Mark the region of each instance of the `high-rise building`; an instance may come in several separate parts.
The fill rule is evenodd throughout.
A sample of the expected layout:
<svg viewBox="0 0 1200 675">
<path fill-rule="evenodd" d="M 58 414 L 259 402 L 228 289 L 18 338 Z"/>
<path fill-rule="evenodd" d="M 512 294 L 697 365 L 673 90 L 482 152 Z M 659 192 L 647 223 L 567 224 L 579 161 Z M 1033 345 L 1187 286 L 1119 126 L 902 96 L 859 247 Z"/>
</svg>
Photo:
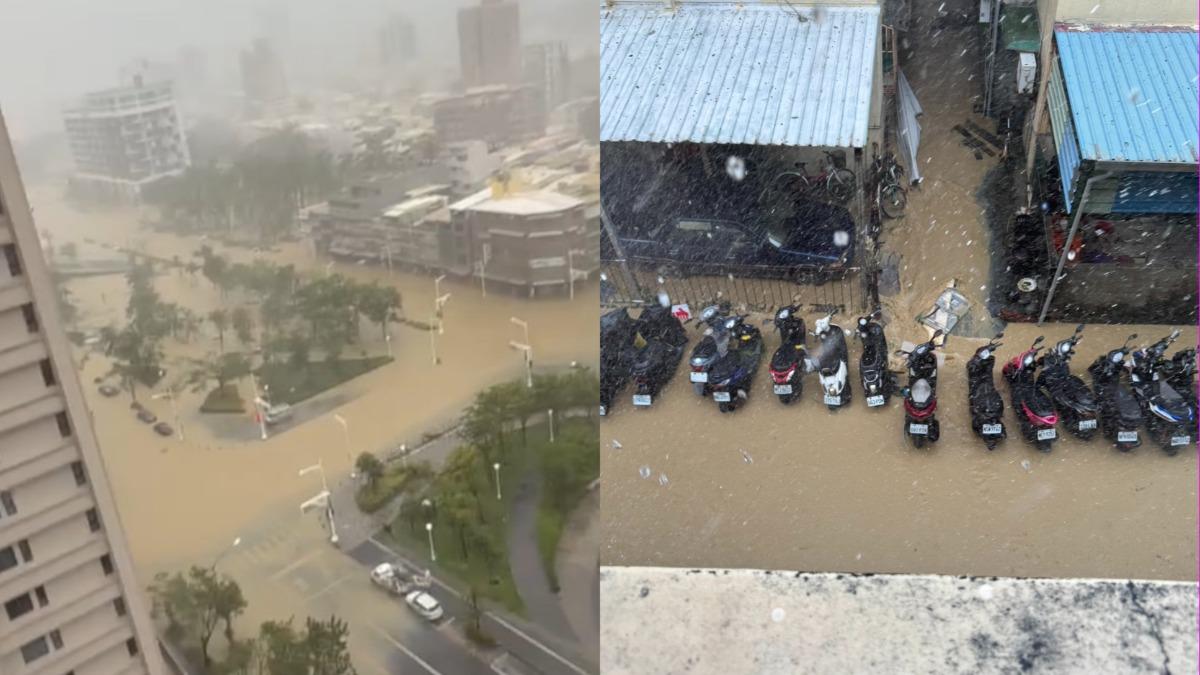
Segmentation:
<svg viewBox="0 0 1200 675">
<path fill-rule="evenodd" d="M 482 0 L 480 5 L 461 9 L 458 13 L 458 29 L 461 73 L 464 86 L 468 88 L 496 84 L 518 84 L 522 79 L 521 44 L 519 22 L 519 4 L 514 0 Z"/>
<path fill-rule="evenodd" d="M 57 315 L 57 295 L 41 250 L 8 135 L 0 118 L 0 606 L 0 674 L 21 675 L 36 673 L 119 674 L 165 673 L 147 604 L 137 579 L 64 330 Z"/>
<path fill-rule="evenodd" d="M 416 38 L 413 24 L 404 16 L 397 14 L 391 14 L 378 31 L 380 66 L 391 67 L 405 64 L 413 60 L 416 56 Z"/>
<path fill-rule="evenodd" d="M 164 177 L 179 174 L 190 165 L 189 152 L 171 81 L 151 81 L 138 74 L 132 77 L 130 85 L 87 94 L 80 102 L 64 111 L 64 124 L 76 168 L 73 185 L 82 191 L 94 195 L 136 199 L 144 186 Z"/>
<path fill-rule="evenodd" d="M 258 102 L 272 102 L 288 97 L 288 89 L 283 64 L 270 41 L 264 38 L 259 38 L 254 41 L 250 49 L 242 51 L 240 57 L 240 68 L 244 94 L 249 101 Z"/>
<path fill-rule="evenodd" d="M 547 111 L 551 111 L 568 99 L 569 86 L 569 61 L 567 43 L 560 41 L 551 41 L 524 46 L 524 82 L 541 88 Z"/>
</svg>

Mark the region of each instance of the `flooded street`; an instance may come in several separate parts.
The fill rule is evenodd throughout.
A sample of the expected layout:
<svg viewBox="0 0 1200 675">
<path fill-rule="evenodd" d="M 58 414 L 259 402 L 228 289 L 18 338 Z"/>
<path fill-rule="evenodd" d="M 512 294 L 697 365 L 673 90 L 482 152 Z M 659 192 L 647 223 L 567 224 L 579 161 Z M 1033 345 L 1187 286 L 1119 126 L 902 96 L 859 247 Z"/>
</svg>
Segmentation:
<svg viewBox="0 0 1200 675">
<path fill-rule="evenodd" d="M 940 442 L 918 451 L 902 437 L 903 403 L 895 396 L 886 409 L 867 410 L 858 376 L 859 344 L 850 340 L 853 405 L 831 414 L 820 402 L 816 375 L 805 376 L 803 398 L 786 408 L 773 396 L 766 364 L 779 339 L 770 333 L 748 406 L 722 416 L 712 401 L 695 396 L 682 368 L 648 411 L 631 409 L 628 386 L 601 427 L 602 477 L 605 487 L 602 564 L 765 568 L 819 571 L 971 575 L 1195 579 L 1197 454 L 1186 451 L 1172 458 L 1151 442 L 1126 455 L 1118 452 L 1098 437 L 1087 443 L 1064 437 L 1045 455 L 1014 434 L 990 453 L 969 428 L 965 362 L 984 341 L 950 336 L 938 381 Z M 1137 326 L 1088 326 L 1071 366 L 1080 375 L 1098 354 L 1120 344 L 1131 331 L 1155 341 L 1170 328 Z M 1042 333 L 1048 342 L 1069 336 L 1073 325 L 1009 325 L 996 370 L 1010 428 L 1016 428 L 1007 386 L 999 376 L 1000 359 L 1009 359 Z M 923 330 L 904 319 L 886 328 L 891 349 L 903 339 L 922 339 Z M 1196 329 L 1186 329 L 1176 345 L 1194 344 Z"/>
<path fill-rule="evenodd" d="M 595 283 L 579 283 L 574 303 L 566 299 L 524 300 L 490 288 L 485 301 L 478 286 L 446 281 L 440 290 L 453 294 L 444 312 L 445 334 L 436 338 L 441 365 L 433 366 L 429 334 L 396 323 L 392 328 L 395 361 L 297 406 L 297 421 L 263 443 L 257 439 L 257 426 L 250 415 L 202 415 L 197 411 L 204 393 L 183 392 L 178 401 L 186 439 L 160 437 L 134 419 L 126 393 L 110 399 L 99 396 L 92 381 L 110 370 L 104 358 L 89 352 L 81 372 L 121 514 L 141 576 L 148 580 L 154 572 L 206 561 L 231 541 L 281 517 L 296 518 L 296 505 L 320 489 L 317 482 L 296 477 L 296 470 L 322 459 L 332 482 L 344 480 L 354 455 L 418 441 L 423 433 L 449 426 L 481 387 L 523 375 L 523 360 L 507 343 L 524 335 L 509 320 L 513 315 L 528 322 L 536 369 L 565 366 L 572 361 L 593 365 L 597 363 Z M 81 259 L 88 255 L 83 238 L 144 251 L 157 257 L 189 259 L 202 242 L 197 238 L 138 230 L 138 214 L 130 210 L 83 214 L 62 203 L 53 187 L 30 190 L 39 229 L 51 231 L 56 248 L 67 241 L 79 242 Z M 80 327 L 95 328 L 123 317 L 127 294 L 124 276 L 76 278 L 68 283 L 80 311 Z M 391 283 L 402 293 L 404 312 L 415 320 L 428 320 L 434 294 L 433 279 L 363 266 L 338 264 L 331 270 L 358 279 Z M 156 277 L 156 286 L 165 301 L 178 303 L 202 315 L 221 304 L 229 307 L 237 296 L 224 303 L 207 279 L 168 272 Z M 218 352 L 216 332 L 207 321 L 192 343 L 164 342 L 165 366 L 180 375 L 186 360 Z M 323 275 L 325 265 L 296 243 L 260 256 L 282 263 L 294 263 L 303 272 Z M 387 354 L 378 325 L 363 324 L 360 343 L 348 349 L 346 356 Z M 169 400 L 153 400 L 143 388 L 139 396 L 161 420 L 174 421 Z M 250 261 L 257 255 L 248 249 L 214 247 L 237 260 Z M 330 415 L 334 411 L 348 421 L 350 440 L 348 453 L 341 426 Z M 240 383 L 244 400 L 252 396 L 249 381 Z M 227 349 L 240 349 L 229 331 L 226 335 Z"/>
</svg>

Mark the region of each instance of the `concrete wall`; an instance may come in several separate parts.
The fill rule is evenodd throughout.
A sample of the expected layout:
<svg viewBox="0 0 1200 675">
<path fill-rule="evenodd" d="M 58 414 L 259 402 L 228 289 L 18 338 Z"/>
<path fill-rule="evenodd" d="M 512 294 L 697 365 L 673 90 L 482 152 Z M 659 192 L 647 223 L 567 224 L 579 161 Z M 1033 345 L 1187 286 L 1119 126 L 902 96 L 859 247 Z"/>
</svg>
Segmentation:
<svg viewBox="0 0 1200 675">
<path fill-rule="evenodd" d="M 1054 18 L 1058 21 L 1075 21 L 1112 24 L 1133 23 L 1156 25 L 1196 26 L 1197 22 L 1197 6 L 1195 0 L 1057 0 Z M 1039 0 L 1039 14 L 1048 0 Z"/>
</svg>

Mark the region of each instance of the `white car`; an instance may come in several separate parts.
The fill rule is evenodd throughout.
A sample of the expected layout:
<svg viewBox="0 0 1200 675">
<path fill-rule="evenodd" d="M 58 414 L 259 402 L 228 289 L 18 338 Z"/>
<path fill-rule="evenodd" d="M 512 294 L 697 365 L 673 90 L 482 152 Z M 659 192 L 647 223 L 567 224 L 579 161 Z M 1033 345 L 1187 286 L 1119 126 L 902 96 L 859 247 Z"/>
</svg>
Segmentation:
<svg viewBox="0 0 1200 675">
<path fill-rule="evenodd" d="M 265 413 L 265 422 L 269 425 L 275 425 L 292 418 L 292 408 L 287 404 L 276 404 L 268 407 Z"/>
<path fill-rule="evenodd" d="M 423 617 L 430 621 L 436 621 L 443 617 L 443 610 L 439 603 L 430 595 L 424 591 L 416 590 L 407 594 L 405 599 L 407 605 Z"/>
</svg>

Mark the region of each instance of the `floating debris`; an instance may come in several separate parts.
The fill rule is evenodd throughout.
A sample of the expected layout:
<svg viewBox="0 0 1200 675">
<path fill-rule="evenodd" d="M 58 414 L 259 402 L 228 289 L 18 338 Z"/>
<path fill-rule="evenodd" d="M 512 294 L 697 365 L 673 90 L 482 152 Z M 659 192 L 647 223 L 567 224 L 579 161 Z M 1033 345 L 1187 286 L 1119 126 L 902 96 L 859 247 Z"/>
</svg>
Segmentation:
<svg viewBox="0 0 1200 675">
<path fill-rule="evenodd" d="M 749 464 L 753 464 L 753 459 L 745 450 L 741 450 L 740 452 L 745 463 Z"/>
<path fill-rule="evenodd" d="M 612 448 L 616 449 L 620 449 L 623 447 L 621 443 L 618 440 L 614 439 L 611 442 L 611 444 Z"/>
<path fill-rule="evenodd" d="M 776 607 L 771 612 L 771 617 L 773 621 L 777 623 L 782 622 L 786 614 L 784 609 Z"/>
<path fill-rule="evenodd" d="M 1021 465 L 1024 470 L 1029 471 L 1031 470 L 1031 463 L 1028 459 L 1021 461 Z"/>
<path fill-rule="evenodd" d="M 647 479 L 653 474 L 649 466 L 643 465 L 639 470 L 640 475 L 643 479 Z"/>
<path fill-rule="evenodd" d="M 660 485 L 664 486 L 668 485 L 669 481 L 665 473 L 660 473 L 658 481 Z"/>
</svg>

